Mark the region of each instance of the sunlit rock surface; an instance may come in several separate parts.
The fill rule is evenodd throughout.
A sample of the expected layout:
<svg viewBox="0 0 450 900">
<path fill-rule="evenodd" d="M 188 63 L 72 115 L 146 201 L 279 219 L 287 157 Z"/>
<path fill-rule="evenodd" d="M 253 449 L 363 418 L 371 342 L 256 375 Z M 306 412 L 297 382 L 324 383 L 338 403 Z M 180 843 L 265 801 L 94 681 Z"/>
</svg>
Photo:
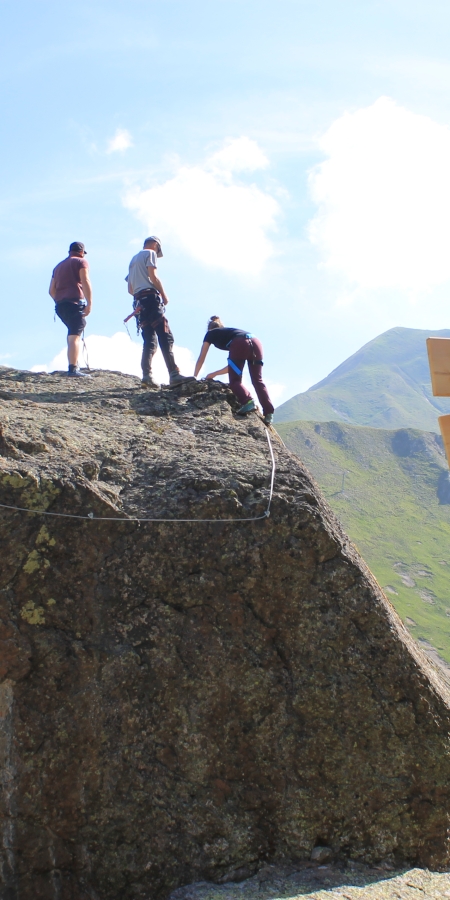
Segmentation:
<svg viewBox="0 0 450 900">
<path fill-rule="evenodd" d="M 448 863 L 449 790 L 450 778 L 448 693 L 438 674 L 414 643 L 322 499 L 308 473 L 271 432 L 278 471 L 270 517 L 247 523 L 239 519 L 265 515 L 272 468 L 265 428 L 256 413 L 240 421 L 232 394 L 222 385 L 209 382 L 155 393 L 143 391 L 136 378 L 101 371 L 85 380 L 0 370 L 0 503 L 95 518 L 67 519 L 1 509 L 1 724 L 3 859 L 1 900 L 160 900 L 190 883 L 238 881 L 271 864 L 294 864 L 308 859 L 315 845 L 329 846 L 334 859 L 444 866 Z M 103 517 L 161 517 L 170 522 L 97 521 Z"/>
</svg>

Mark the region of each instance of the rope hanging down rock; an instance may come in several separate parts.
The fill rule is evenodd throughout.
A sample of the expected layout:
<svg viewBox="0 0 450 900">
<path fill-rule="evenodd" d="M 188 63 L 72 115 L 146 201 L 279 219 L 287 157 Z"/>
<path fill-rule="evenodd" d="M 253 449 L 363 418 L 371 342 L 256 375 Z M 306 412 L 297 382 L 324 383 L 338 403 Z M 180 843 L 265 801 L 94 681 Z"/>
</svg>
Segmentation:
<svg viewBox="0 0 450 900">
<path fill-rule="evenodd" d="M 273 496 L 275 472 L 276 467 L 272 444 L 270 438 L 268 429 L 266 429 L 266 433 L 272 464 L 269 497 L 266 511 L 261 515 L 253 517 L 233 518 L 216 519 L 202 518 L 195 519 L 189 518 L 159 518 L 147 517 L 143 518 L 135 517 L 97 517 L 93 514 L 83 515 L 64 513 L 56 513 L 45 510 L 38 510 L 25 508 L 4 504 L 0 504 L 0 508 L 23 512 L 30 514 L 47 516 L 101 522 L 134 522 L 141 523 L 152 522 L 175 523 L 236 523 L 256 521 L 268 518 L 270 514 L 270 508 Z"/>
</svg>

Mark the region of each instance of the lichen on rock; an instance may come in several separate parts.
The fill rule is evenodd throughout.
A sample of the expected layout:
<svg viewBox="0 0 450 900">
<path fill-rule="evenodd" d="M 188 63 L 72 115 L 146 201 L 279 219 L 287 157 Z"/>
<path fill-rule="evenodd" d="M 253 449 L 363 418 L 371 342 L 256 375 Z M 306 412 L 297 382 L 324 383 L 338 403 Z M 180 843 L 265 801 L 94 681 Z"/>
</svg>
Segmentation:
<svg viewBox="0 0 450 900">
<path fill-rule="evenodd" d="M 20 613 L 21 618 L 23 619 L 31 625 L 44 625 L 45 623 L 44 609 L 40 606 L 36 606 L 32 600 L 28 600 L 26 604 L 21 608 Z"/>
</svg>

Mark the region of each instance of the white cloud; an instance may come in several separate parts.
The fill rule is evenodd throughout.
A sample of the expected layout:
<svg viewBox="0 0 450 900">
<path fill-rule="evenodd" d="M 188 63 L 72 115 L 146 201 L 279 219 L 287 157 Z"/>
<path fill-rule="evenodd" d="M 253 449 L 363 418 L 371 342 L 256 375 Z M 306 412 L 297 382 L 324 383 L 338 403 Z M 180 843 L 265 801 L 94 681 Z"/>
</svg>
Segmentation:
<svg viewBox="0 0 450 900">
<path fill-rule="evenodd" d="M 256 143 L 245 137 L 232 141 L 228 141 L 224 149 L 207 158 L 203 166 L 180 166 L 174 177 L 162 184 L 146 190 L 138 188 L 128 193 L 124 202 L 144 223 L 148 232 L 170 237 L 188 253 L 203 264 L 246 275 L 257 275 L 274 252 L 267 232 L 274 228 L 280 209 L 278 202 L 255 185 L 237 182 L 234 173 L 240 171 L 253 171 L 268 165 L 266 158 Z"/>
<path fill-rule="evenodd" d="M 112 336 L 92 335 L 87 336 L 86 344 L 90 369 L 102 369 L 121 372 L 141 377 L 142 373 L 140 363 L 142 351 L 142 344 L 132 340 L 125 332 L 118 332 Z M 175 359 L 182 373 L 186 375 L 193 374 L 195 361 L 193 355 L 189 349 L 174 345 L 174 351 Z M 49 364 L 32 366 L 31 371 L 51 371 L 67 369 L 67 351 L 64 347 L 53 359 Z M 162 383 L 168 383 L 168 373 L 159 347 L 153 362 L 153 376 Z M 80 365 L 85 366 L 85 361 L 82 354 Z"/>
<path fill-rule="evenodd" d="M 320 142 L 327 159 L 310 173 L 311 193 L 319 208 L 309 227 L 310 239 L 319 249 L 328 268 L 344 274 L 349 281 L 366 288 L 394 287 L 411 290 L 423 290 L 447 281 L 450 277 L 450 129 L 424 116 L 407 111 L 388 98 L 382 97 L 371 106 L 341 117 L 333 124 Z"/>
<path fill-rule="evenodd" d="M 113 138 L 109 140 L 106 153 L 110 154 L 114 152 L 122 152 L 133 146 L 133 143 L 131 135 L 127 130 L 118 128 Z"/>
<path fill-rule="evenodd" d="M 282 397 L 285 392 L 286 388 L 284 384 L 268 381 L 266 384 L 270 397 L 273 403 L 277 403 Z"/>
<path fill-rule="evenodd" d="M 219 169 L 226 173 L 231 173 L 245 171 L 254 171 L 268 167 L 269 161 L 256 142 L 246 137 L 232 140 L 227 140 L 223 149 L 213 154 L 208 160 L 209 166 L 213 169 Z"/>
</svg>

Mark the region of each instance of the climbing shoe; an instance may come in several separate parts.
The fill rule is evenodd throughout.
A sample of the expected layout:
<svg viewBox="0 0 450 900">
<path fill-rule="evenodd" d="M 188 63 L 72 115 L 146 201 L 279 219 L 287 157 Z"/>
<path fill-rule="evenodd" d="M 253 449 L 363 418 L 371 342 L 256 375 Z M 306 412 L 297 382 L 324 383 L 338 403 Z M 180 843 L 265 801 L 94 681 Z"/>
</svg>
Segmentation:
<svg viewBox="0 0 450 900">
<path fill-rule="evenodd" d="M 176 386 L 190 382 L 196 381 L 195 376 L 183 376 L 178 372 L 174 372 L 170 374 L 169 387 Z"/>
<path fill-rule="evenodd" d="M 142 386 L 148 388 L 148 389 L 159 390 L 161 386 L 153 378 L 151 374 L 147 374 L 142 377 Z"/>
<path fill-rule="evenodd" d="M 264 414 L 263 421 L 265 425 L 269 426 L 272 424 L 273 420 L 273 414 L 271 413 L 269 413 L 265 415 Z"/>
<path fill-rule="evenodd" d="M 251 412 L 256 410 L 256 406 L 253 400 L 251 398 L 247 403 L 242 406 L 238 411 L 237 409 L 237 415 L 245 415 Z"/>
<path fill-rule="evenodd" d="M 86 373 L 82 372 L 78 366 L 70 366 L 67 374 L 71 377 L 89 377 L 91 376 Z"/>
</svg>

